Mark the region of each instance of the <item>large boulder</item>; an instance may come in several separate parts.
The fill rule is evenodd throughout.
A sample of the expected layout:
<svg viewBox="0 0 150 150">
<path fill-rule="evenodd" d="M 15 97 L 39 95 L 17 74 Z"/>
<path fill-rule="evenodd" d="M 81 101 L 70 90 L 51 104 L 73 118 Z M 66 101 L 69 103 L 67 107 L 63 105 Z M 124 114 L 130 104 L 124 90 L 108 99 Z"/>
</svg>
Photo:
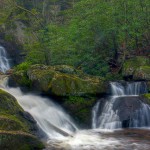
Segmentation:
<svg viewBox="0 0 150 150">
<path fill-rule="evenodd" d="M 23 111 L 23 110 L 19 105 L 14 97 L 8 93 L 0 89 L 0 149 L 4 149 L 13 150 L 17 149 L 24 150 L 28 149 L 29 150 L 37 149 L 38 150 L 43 149 L 44 146 L 43 145 L 34 135 L 37 130 L 36 122 L 34 120 L 28 113 Z"/>
<path fill-rule="evenodd" d="M 40 91 L 58 96 L 70 96 L 70 95 L 74 96 L 93 95 L 101 93 L 104 93 L 106 89 L 105 86 L 103 79 L 94 76 L 90 76 L 86 74 L 85 74 L 80 70 L 78 70 L 70 66 L 63 65 L 55 66 L 36 65 L 32 65 L 27 71 L 27 72 L 22 71 L 18 71 L 13 74 L 13 80 L 15 80 L 20 86 L 21 82 L 24 84 L 24 82 L 30 85 L 33 90 L 33 88 Z M 28 82 L 27 80 L 28 77 Z"/>
<path fill-rule="evenodd" d="M 18 71 L 13 70 L 9 77 L 9 85 L 12 86 L 28 87 L 30 87 L 31 82 L 28 77 L 27 75 L 27 71 L 25 70 L 16 70 Z"/>
<path fill-rule="evenodd" d="M 141 56 L 137 56 L 137 57 L 126 60 L 123 66 L 123 70 L 122 72 L 124 77 L 129 77 L 135 80 L 150 80 L 150 59 L 147 57 Z"/>
<path fill-rule="evenodd" d="M 101 120 L 103 124 L 104 121 L 106 123 L 102 125 L 109 128 L 114 126 L 118 126 L 118 125 L 123 128 L 134 127 L 136 127 L 149 126 L 150 124 L 149 118 L 147 114 L 150 113 L 150 104 L 148 99 L 143 97 L 144 96 L 122 96 L 118 97 L 113 97 L 113 99 L 101 99 L 98 107 L 98 111 L 96 116 L 96 120 L 97 120 L 96 126 L 99 126 L 101 123 L 99 119 L 99 115 L 100 116 L 106 119 Z M 145 97 L 147 96 L 146 94 Z M 108 108 L 110 109 L 105 109 Z M 108 118 L 105 117 L 107 116 Z M 112 116 L 114 117 L 111 117 Z M 146 121 L 143 121 L 144 120 Z"/>
</svg>

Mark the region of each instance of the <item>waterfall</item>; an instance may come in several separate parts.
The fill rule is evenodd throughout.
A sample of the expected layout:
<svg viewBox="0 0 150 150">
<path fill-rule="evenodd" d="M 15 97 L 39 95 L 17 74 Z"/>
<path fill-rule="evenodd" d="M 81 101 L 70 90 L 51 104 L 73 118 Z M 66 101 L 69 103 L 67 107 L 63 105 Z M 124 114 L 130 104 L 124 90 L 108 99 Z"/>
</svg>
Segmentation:
<svg viewBox="0 0 150 150">
<path fill-rule="evenodd" d="M 0 84 L 0 88 L 1 88 L 15 97 L 22 108 L 26 111 L 30 113 L 37 122 L 38 125 L 47 136 L 48 139 L 59 139 L 64 138 L 64 135 L 70 135 L 74 133 L 74 132 L 78 130 L 76 126 L 69 115 L 57 104 L 52 101 L 51 99 L 42 97 L 38 95 L 30 94 L 25 94 L 21 91 L 19 87 L 17 88 L 12 88 L 8 87 L 7 81 L 7 77 L 2 78 Z"/>
<path fill-rule="evenodd" d="M 4 47 L 0 46 L 0 71 L 5 73 L 6 71 L 10 69 L 9 59 L 8 59 L 6 51 Z"/>
<path fill-rule="evenodd" d="M 139 96 L 141 94 L 147 93 L 147 87 L 145 82 L 134 82 L 130 83 L 128 82 L 124 84 L 122 83 L 115 82 L 111 82 L 110 84 L 112 93 L 112 96 L 105 99 L 99 100 L 95 106 L 93 107 L 92 114 L 93 118 L 92 123 L 92 127 L 94 128 L 109 129 L 115 129 L 125 127 L 146 127 L 150 126 L 150 119 L 148 114 L 150 114 L 150 107 L 149 105 L 142 102 Z"/>
<path fill-rule="evenodd" d="M 21 88 L 14 88 L 6 87 L 6 85 L 4 90 L 5 90 L 15 97 L 22 108 L 26 111 L 30 113 L 37 122 L 37 123 L 42 130 L 44 131 L 48 138 L 52 139 L 59 138 L 63 138 L 63 135 L 59 134 L 61 133 L 56 131 L 60 130 L 59 129 L 69 134 L 67 135 L 74 133 L 77 129 L 76 125 L 73 122 L 69 115 L 58 105 L 51 100 L 47 98 L 44 98 L 40 96 L 32 94 L 23 94 L 20 89 Z"/>
<path fill-rule="evenodd" d="M 147 86 L 145 82 L 130 82 L 132 83 L 128 82 L 124 84 L 126 85 L 122 85 L 121 83 L 116 82 L 112 82 L 110 83 L 113 96 L 137 96 L 141 94 L 147 93 L 148 92 L 147 90 Z"/>
</svg>

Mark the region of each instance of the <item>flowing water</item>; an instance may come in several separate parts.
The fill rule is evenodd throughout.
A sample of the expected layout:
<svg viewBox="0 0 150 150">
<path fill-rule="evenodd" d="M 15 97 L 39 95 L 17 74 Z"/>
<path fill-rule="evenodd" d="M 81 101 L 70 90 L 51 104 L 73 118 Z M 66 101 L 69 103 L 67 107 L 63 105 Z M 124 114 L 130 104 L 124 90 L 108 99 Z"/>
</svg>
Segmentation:
<svg viewBox="0 0 150 150">
<path fill-rule="evenodd" d="M 136 129 L 128 130 L 130 129 L 118 130 L 106 130 L 109 129 L 113 129 L 120 128 L 121 126 L 119 115 L 118 116 L 117 111 L 118 110 L 114 111 L 114 105 L 118 97 L 126 97 L 126 95 L 133 97 L 137 97 L 139 94 L 147 92 L 145 83 L 138 82 L 136 83 L 129 83 L 125 86 L 119 83 L 111 83 L 112 91 L 113 95 L 101 108 L 101 101 L 98 101 L 93 110 L 92 125 L 94 129 L 86 130 L 79 130 L 74 123 L 71 118 L 58 104 L 54 103 L 51 99 L 42 97 L 31 93 L 27 94 L 22 93 L 21 88 L 14 88 L 8 87 L 7 82 L 7 77 L 1 75 L 2 81 L 0 84 L 0 88 L 4 89 L 15 97 L 24 110 L 28 112 L 33 116 L 40 128 L 44 131 L 47 136 L 46 146 L 46 150 L 108 150 L 128 150 L 132 149 L 137 150 L 149 150 L 150 144 L 150 134 L 149 130 L 142 130 Z M 148 116 L 149 110 L 149 106 L 141 102 L 142 107 L 135 112 L 133 116 L 134 120 L 131 126 L 143 127 L 145 125 L 149 124 L 150 121 Z M 4 48 L 0 47 L 0 65 L 1 71 L 6 72 L 10 67 L 9 62 Z M 73 136 L 64 136 L 60 130 L 65 132 Z M 142 124 L 138 125 L 141 120 Z"/>
<path fill-rule="evenodd" d="M 69 115 L 58 105 L 51 100 L 47 98 L 44 98 L 40 96 L 32 94 L 23 94 L 20 89 L 21 88 L 11 88 L 7 86 L 7 81 L 5 81 L 3 85 L 4 90 L 5 90 L 12 95 L 17 99 L 19 104 L 21 105 L 23 109 L 31 114 L 37 122 L 40 128 L 44 131 L 48 138 L 55 139 L 61 138 L 64 136 L 59 133 L 58 129 L 60 129 L 71 135 L 72 134 L 77 130 L 78 130 L 76 126 L 73 122 Z"/>
<path fill-rule="evenodd" d="M 128 123 L 127 127 L 150 127 L 150 116 L 149 118 L 150 111 L 150 107 L 149 105 L 142 102 L 138 96 L 141 94 L 147 93 L 147 87 L 145 82 L 137 82 L 127 83 L 124 85 L 120 83 L 115 82 L 111 82 L 113 83 L 110 83 L 112 91 L 113 96 L 112 96 L 107 99 L 98 101 L 96 105 L 94 107 L 92 112 L 93 114 L 93 118 L 92 127 L 94 128 L 109 129 L 113 129 L 122 128 L 126 122 L 126 124 Z"/>
<path fill-rule="evenodd" d="M 7 57 L 7 53 L 5 49 L 3 48 L 5 47 L 0 46 L 0 71 L 5 73 L 6 71 L 10 69 L 10 65 L 9 60 Z"/>
</svg>

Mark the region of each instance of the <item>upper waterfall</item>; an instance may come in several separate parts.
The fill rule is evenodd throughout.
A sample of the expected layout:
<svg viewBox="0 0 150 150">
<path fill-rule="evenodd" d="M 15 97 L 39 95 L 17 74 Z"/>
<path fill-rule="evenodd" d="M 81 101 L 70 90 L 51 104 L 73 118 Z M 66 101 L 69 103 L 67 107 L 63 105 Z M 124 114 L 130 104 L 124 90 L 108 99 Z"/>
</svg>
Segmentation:
<svg viewBox="0 0 150 150">
<path fill-rule="evenodd" d="M 147 86 L 145 82 L 127 82 L 123 84 L 122 84 L 118 82 L 112 82 L 110 83 L 111 87 L 112 95 L 115 96 L 137 96 L 141 94 L 147 93 L 148 92 L 147 90 Z"/>
<path fill-rule="evenodd" d="M 7 54 L 7 53 L 4 47 L 0 46 L 0 71 L 4 72 L 4 73 L 8 70 L 10 69 L 10 65 L 9 60 Z"/>
</svg>

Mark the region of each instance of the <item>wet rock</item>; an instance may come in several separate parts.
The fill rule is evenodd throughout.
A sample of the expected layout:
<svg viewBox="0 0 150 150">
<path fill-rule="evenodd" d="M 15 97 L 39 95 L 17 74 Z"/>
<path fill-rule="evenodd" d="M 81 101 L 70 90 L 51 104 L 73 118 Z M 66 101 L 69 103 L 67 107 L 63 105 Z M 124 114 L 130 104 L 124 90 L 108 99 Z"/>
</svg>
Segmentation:
<svg viewBox="0 0 150 150">
<path fill-rule="evenodd" d="M 10 59 L 11 59 L 12 66 L 16 64 L 18 64 L 22 62 L 23 61 L 24 61 L 25 56 L 20 55 L 23 53 L 22 47 L 18 44 L 17 45 L 15 41 L 12 41 L 4 40 L 3 34 L 2 37 L 0 33 L 0 45 L 4 47 L 6 50 Z"/>
<path fill-rule="evenodd" d="M 31 117 L 25 112 L 23 110 L 19 105 L 14 97 L 8 93 L 2 90 L 0 90 L 0 149 L 9 149 L 7 150 L 13 149 L 11 150 L 20 149 L 35 149 L 39 150 L 43 148 L 44 147 L 43 144 L 33 135 L 36 135 L 37 131 L 37 129 L 36 122 L 32 120 L 31 122 Z"/>
<path fill-rule="evenodd" d="M 150 121 L 148 116 L 146 114 L 150 112 L 150 108 L 148 100 L 140 96 L 119 96 L 121 97 L 116 97 L 105 99 L 101 99 L 100 102 L 97 114 L 97 117 L 101 116 L 105 117 L 103 118 L 105 119 L 101 118 L 103 120 L 100 120 L 97 118 L 97 126 L 102 125 L 100 121 L 104 121 L 105 121 L 105 128 L 113 128 L 113 123 L 115 123 L 115 128 L 121 128 L 135 127 L 148 126 L 150 125 Z M 105 112 L 106 113 L 105 108 L 110 109 L 112 109 L 109 113 L 104 116 L 106 117 L 103 116 Z M 107 120 L 106 115 L 110 115 L 108 117 L 108 123 Z"/>
<path fill-rule="evenodd" d="M 7 70 L 5 74 L 8 75 L 12 75 L 14 71 L 14 69 L 10 69 L 8 70 Z"/>
<path fill-rule="evenodd" d="M 127 124 L 128 120 L 130 120 L 131 117 L 134 112 L 142 107 L 141 99 L 138 97 L 132 97 L 128 96 L 126 97 L 120 97 L 116 98 L 116 99 L 113 105 L 113 111 L 117 112 L 120 119 L 120 121 L 124 122 L 124 123 L 126 122 Z"/>
</svg>

